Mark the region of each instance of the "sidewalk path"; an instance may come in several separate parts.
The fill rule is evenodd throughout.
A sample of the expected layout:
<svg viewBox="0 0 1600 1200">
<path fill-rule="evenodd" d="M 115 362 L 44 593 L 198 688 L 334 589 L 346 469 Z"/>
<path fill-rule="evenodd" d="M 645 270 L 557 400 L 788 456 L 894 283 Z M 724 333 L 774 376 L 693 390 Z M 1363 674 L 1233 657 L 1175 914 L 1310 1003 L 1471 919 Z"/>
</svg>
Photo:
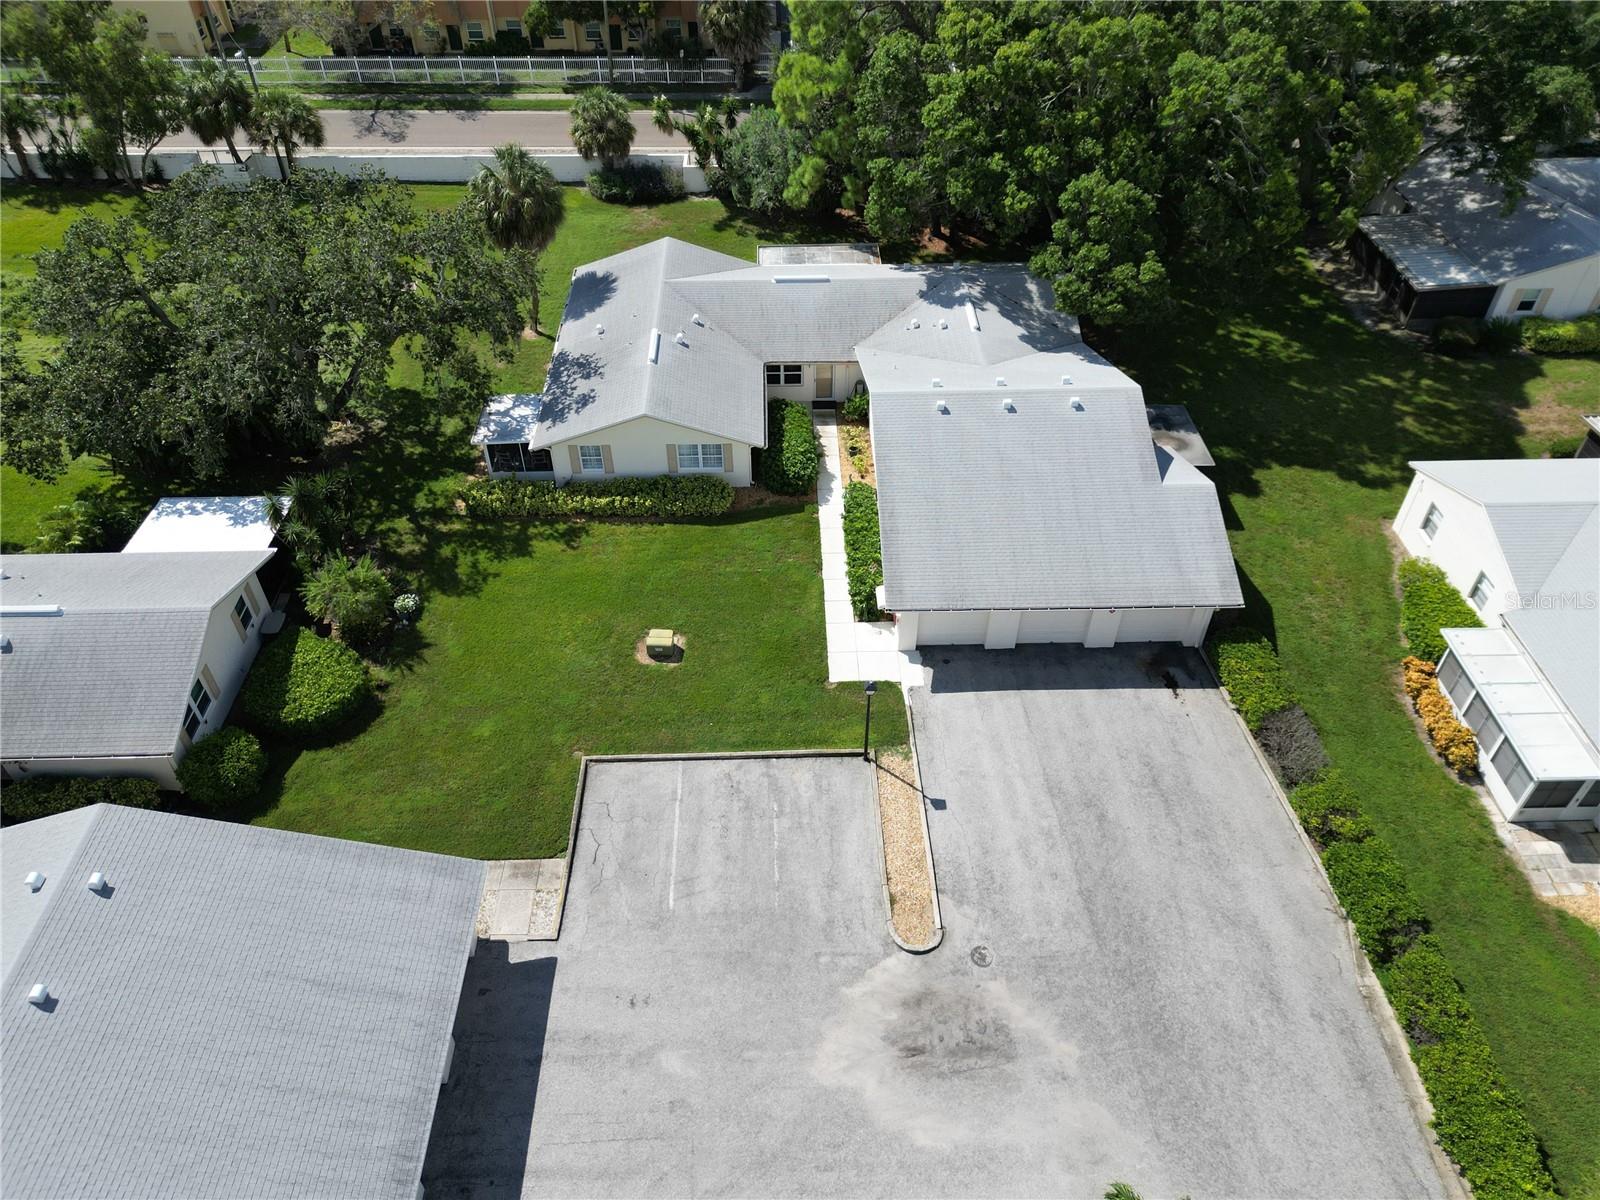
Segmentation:
<svg viewBox="0 0 1600 1200">
<path fill-rule="evenodd" d="M 908 687 L 924 684 L 920 653 L 897 650 L 894 624 L 889 621 L 865 622 L 855 621 L 847 585 L 843 523 L 843 484 L 835 412 L 814 409 L 813 418 L 823 449 L 818 485 L 818 507 L 823 565 L 825 626 L 828 660 L 828 679 L 833 682 L 875 680 L 894 681 Z"/>
<path fill-rule="evenodd" d="M 423 153 L 485 149 L 510 142 L 537 149 L 571 149 L 569 112 L 516 112 L 481 110 L 424 110 L 385 107 L 374 109 L 322 111 L 326 137 L 325 151 L 385 149 Z M 634 147 L 639 150 L 668 148 L 689 149 L 682 134 L 665 134 L 654 127 L 648 111 L 636 111 L 631 114 L 636 131 Z M 185 130 L 161 143 L 165 149 L 193 149 L 202 145 L 192 132 Z M 242 149 L 249 141 L 242 133 L 235 136 Z"/>
</svg>

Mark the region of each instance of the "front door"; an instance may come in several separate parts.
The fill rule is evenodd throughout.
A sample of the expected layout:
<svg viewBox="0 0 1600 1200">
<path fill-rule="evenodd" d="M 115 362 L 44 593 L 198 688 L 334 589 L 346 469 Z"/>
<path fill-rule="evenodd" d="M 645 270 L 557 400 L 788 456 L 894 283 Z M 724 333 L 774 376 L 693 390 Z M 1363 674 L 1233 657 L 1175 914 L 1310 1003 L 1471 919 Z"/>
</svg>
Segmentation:
<svg viewBox="0 0 1600 1200">
<path fill-rule="evenodd" d="M 455 24 L 448 24 L 446 28 L 447 43 L 450 50 L 459 52 L 463 47 L 460 26 Z"/>
<path fill-rule="evenodd" d="M 620 24 L 614 24 L 609 26 L 609 33 L 610 47 L 612 51 L 621 51 L 623 48 L 623 31 Z"/>
<path fill-rule="evenodd" d="M 820 363 L 815 365 L 815 399 L 820 400 L 833 399 L 833 380 L 834 368 L 832 363 Z"/>
</svg>

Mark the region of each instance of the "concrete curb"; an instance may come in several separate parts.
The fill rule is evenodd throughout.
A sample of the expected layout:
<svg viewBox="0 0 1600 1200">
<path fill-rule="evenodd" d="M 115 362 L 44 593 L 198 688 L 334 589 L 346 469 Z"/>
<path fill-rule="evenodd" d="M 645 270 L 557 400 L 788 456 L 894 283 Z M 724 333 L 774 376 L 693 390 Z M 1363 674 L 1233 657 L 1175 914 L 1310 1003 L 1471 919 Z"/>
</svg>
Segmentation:
<svg viewBox="0 0 1600 1200">
<path fill-rule="evenodd" d="M 1472 1200 L 1472 1190 L 1452 1159 L 1443 1150 L 1432 1127 L 1433 1105 L 1409 1052 L 1409 1042 L 1347 914 L 1328 879 L 1318 851 L 1299 820 L 1277 776 L 1203 650 L 1196 649 L 1208 675 L 1227 700 L 1234 717 L 1272 791 L 1291 822 L 1298 839 L 1315 866 L 1315 875 L 1332 909 L 1338 912 L 1356 973 L 1358 990 L 1375 1022 L 1382 1046 L 1422 1133 L 1440 1179 L 1450 1200 Z"/>
<path fill-rule="evenodd" d="M 645 754 L 585 755 L 581 760 L 568 836 L 564 876 L 556 913 L 554 935 L 544 941 L 558 941 L 564 919 L 566 898 L 571 885 L 574 863 L 573 855 L 582 809 L 588 770 L 591 763 L 624 762 L 737 760 L 743 759 L 826 758 L 859 757 L 859 751 L 852 749 L 808 749 L 802 750 L 722 752 L 697 752 L 670 754 Z M 877 839 L 882 874 L 882 846 L 881 831 Z M 872 784 L 876 793 L 875 770 Z"/>
</svg>

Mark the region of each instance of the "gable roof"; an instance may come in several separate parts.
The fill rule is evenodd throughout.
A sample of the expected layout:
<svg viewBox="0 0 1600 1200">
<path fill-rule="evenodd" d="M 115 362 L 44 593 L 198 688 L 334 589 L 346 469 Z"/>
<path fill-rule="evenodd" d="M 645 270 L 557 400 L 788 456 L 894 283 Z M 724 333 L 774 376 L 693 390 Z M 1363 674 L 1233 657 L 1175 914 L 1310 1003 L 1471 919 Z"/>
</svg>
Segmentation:
<svg viewBox="0 0 1600 1200">
<path fill-rule="evenodd" d="M 1498 283 L 1596 254 L 1600 243 L 1600 158 L 1560 158 L 1537 160 L 1526 194 L 1509 215 L 1502 214 L 1504 191 L 1479 171 L 1457 176 L 1453 164 L 1445 156 L 1430 156 L 1417 162 L 1395 185 L 1415 214 L 1434 225 L 1443 239 L 1489 280 Z"/>
<path fill-rule="evenodd" d="M 0 710 L 6 759 L 166 756 L 175 750 L 186 699 L 196 671 L 211 609 L 273 555 L 271 549 L 242 551 L 29 555 L 0 556 Z"/>
<path fill-rule="evenodd" d="M 1600 458 L 1581 459 L 1417 461 L 1410 466 L 1482 505 L 1511 573 L 1520 603 L 1508 608 L 1502 618 L 1595 746 L 1600 747 L 1600 602 Z"/>
<path fill-rule="evenodd" d="M 8 921 L 28 869 L 46 874 L 22 945 L 8 948 L 3 987 L 6 1086 L 0 1099 L 0 1131 L 6 1148 L 0 1186 L 7 1197 L 415 1197 L 482 888 L 484 864 L 468 860 L 151 811 L 102 805 L 6 828 L 0 835 Z M 57 1003 L 47 1012 L 26 1001 L 35 983 L 45 983 Z M 106 873 L 110 895 L 91 894 L 84 882 L 93 870 Z"/>
<path fill-rule="evenodd" d="M 1153 444 L 1141 392 L 1130 380 L 1122 389 L 1105 388 L 1076 398 L 1066 391 L 930 391 L 874 395 L 871 412 L 887 607 L 893 610 L 1155 607 L 1238 607 L 1243 601 L 1213 484 L 1198 470 Z"/>
</svg>

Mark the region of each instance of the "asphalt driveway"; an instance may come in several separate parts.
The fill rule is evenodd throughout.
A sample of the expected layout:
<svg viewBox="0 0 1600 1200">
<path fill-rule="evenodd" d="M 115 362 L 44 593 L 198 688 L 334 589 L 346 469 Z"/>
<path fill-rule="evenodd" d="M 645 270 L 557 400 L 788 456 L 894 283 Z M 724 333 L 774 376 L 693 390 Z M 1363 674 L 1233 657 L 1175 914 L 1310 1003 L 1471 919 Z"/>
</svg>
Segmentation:
<svg viewBox="0 0 1600 1200">
<path fill-rule="evenodd" d="M 424 1179 L 429 1196 L 1095 1196 L 1121 1178 L 1150 1195 L 1419 1197 L 1442 1190 L 1356 986 L 1352 951 L 1312 865 L 1219 695 L 1201 684 L 1187 655 L 1148 664 L 1129 652 L 931 652 L 932 688 L 912 693 L 947 935 L 939 950 L 916 958 L 893 948 L 885 928 L 869 777 L 858 759 L 785 759 L 591 764 L 560 942 L 484 944 L 468 969 L 458 1021 L 455 1069 L 442 1094 Z"/>
</svg>

